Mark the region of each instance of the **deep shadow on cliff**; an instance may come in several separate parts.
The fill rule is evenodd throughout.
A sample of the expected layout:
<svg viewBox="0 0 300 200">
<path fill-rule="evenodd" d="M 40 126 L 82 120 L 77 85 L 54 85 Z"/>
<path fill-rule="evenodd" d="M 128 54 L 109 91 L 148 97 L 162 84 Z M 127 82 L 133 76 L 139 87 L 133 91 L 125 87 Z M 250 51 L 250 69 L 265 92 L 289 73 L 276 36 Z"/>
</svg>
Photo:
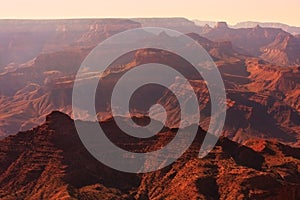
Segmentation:
<svg viewBox="0 0 300 200">
<path fill-rule="evenodd" d="M 116 171 L 102 164 L 92 157 L 82 144 L 77 134 L 73 120 L 67 115 L 56 111 L 47 116 L 45 123 L 33 129 L 10 136 L 0 141 L 0 199 L 7 199 L 300 199 L 300 176 L 299 172 L 300 160 L 300 149 L 293 148 L 273 141 L 269 141 L 252 139 L 245 143 L 246 147 L 221 136 L 212 152 L 202 159 L 197 158 L 198 152 L 205 133 L 200 127 L 192 145 L 177 161 L 169 166 L 158 171 L 144 174 L 133 174 Z M 163 128 L 161 132 L 149 139 L 143 141 L 133 139 L 123 134 L 116 128 L 113 119 L 101 123 L 102 128 L 109 130 L 109 138 L 121 147 L 132 151 L 136 148 L 145 148 L 141 150 L 153 150 L 168 142 L 176 133 L 176 129 Z M 187 127 L 185 131 L 190 131 Z"/>
</svg>

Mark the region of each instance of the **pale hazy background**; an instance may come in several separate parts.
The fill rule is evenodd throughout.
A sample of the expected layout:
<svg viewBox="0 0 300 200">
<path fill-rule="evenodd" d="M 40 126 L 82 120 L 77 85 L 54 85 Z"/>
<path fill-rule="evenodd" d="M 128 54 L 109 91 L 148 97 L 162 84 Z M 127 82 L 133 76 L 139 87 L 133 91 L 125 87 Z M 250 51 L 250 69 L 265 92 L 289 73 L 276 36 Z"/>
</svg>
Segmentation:
<svg viewBox="0 0 300 200">
<path fill-rule="evenodd" d="M 226 21 L 232 24 L 242 21 L 282 22 L 286 24 L 300 26 L 300 0 L 211 0 L 204 1 L 200 0 L 113 0 L 85 0 L 81 1 L 71 0 L 53 0 L 49 1 L 41 0 L 10 0 L 4 1 L 2 0 L 0 8 L 0 18 L 4 19 L 11 18 L 20 18 L 24 19 L 31 18 L 37 19 L 44 18 L 111 18 L 152 17 L 185 17 L 189 19 L 193 19 L 219 21 Z"/>
</svg>

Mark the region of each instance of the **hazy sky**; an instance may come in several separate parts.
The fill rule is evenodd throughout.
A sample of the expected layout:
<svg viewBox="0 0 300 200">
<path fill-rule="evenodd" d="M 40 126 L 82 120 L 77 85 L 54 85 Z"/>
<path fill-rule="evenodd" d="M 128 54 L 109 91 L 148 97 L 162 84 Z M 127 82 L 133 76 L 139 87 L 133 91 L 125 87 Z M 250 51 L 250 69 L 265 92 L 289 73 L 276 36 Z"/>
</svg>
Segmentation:
<svg viewBox="0 0 300 200">
<path fill-rule="evenodd" d="M 2 0 L 0 8 L 0 18 L 88 18 L 92 17 L 99 18 L 121 17 L 125 18 L 132 17 L 185 17 L 189 19 L 209 20 L 218 21 L 226 21 L 231 24 L 235 24 L 236 22 L 249 20 L 254 21 L 274 21 L 300 26 L 300 0 L 204 0 L 206 1 L 198 0 L 82 0 L 53 0 L 49 1 L 43 0 L 10 0 L 4 1 Z"/>
</svg>

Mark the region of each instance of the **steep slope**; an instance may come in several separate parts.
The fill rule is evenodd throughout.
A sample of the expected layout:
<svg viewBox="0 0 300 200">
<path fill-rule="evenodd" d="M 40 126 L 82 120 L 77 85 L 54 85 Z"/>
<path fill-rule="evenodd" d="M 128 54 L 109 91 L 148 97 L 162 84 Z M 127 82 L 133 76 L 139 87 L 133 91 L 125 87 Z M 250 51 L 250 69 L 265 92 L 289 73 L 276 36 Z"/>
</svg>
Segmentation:
<svg viewBox="0 0 300 200">
<path fill-rule="evenodd" d="M 70 198 L 85 199 L 92 197 L 95 199 L 129 199 L 128 194 L 132 187 L 138 187 L 139 179 L 136 175 L 124 174 L 111 170 L 100 164 L 91 156 L 87 152 L 80 142 L 75 129 L 73 122 L 67 115 L 58 112 L 54 112 L 47 117 L 45 124 L 34 129 L 5 139 L 1 143 L 1 163 L 0 194 L 1 198 L 10 199 L 66 199 Z M 114 181 L 111 176 L 118 177 L 118 181 Z"/>
<path fill-rule="evenodd" d="M 1 31 L 0 32 L 0 66 L 3 67 L 11 63 L 20 64 L 28 61 L 38 56 L 39 54 L 49 52 L 62 51 L 71 46 L 94 46 L 108 37 L 114 34 L 128 29 L 140 27 L 139 23 L 124 19 L 71 19 L 69 20 L 0 20 Z M 1 67 L 0 72 L 2 71 Z"/>
<path fill-rule="evenodd" d="M 212 57 L 215 61 L 220 60 L 224 60 L 236 59 L 236 57 L 241 57 L 241 54 L 236 51 L 232 45 L 233 44 L 229 41 L 223 41 L 215 42 L 211 41 L 206 38 L 202 37 L 199 35 L 195 33 L 189 33 L 188 36 L 192 38 L 200 44 Z"/>
<path fill-rule="evenodd" d="M 291 65 L 300 64 L 299 49 L 300 47 L 298 38 L 278 28 L 264 28 L 258 25 L 252 28 L 231 28 L 224 22 L 218 22 L 213 29 L 212 27 L 206 26 L 203 29 L 201 35 L 211 40 L 215 41 L 222 40 L 231 41 L 236 50 L 241 53 L 246 54 L 253 56 L 258 57 L 258 56 L 267 61 L 275 64 L 280 65 L 286 66 Z"/>
<path fill-rule="evenodd" d="M 86 56 L 90 50 L 90 48 L 75 49 L 75 48 L 71 50 L 52 53 L 42 54 L 32 61 L 25 64 L 10 72 L 0 74 L 0 92 L 1 96 L 0 101 L 1 102 L 0 109 L 1 114 L 0 119 L 0 137 L 16 132 L 29 129 L 43 122 L 45 115 L 54 110 L 60 110 L 70 114 L 71 110 L 72 83 L 74 76 L 82 61 Z"/>
<path fill-rule="evenodd" d="M 76 47 L 62 51 L 43 53 L 38 56 L 34 59 L 15 68 L 7 72 L 0 74 L 0 92 L 1 96 L 0 117 L 0 137 L 30 128 L 41 123 L 46 114 L 54 110 L 60 110 L 70 114 L 71 112 L 71 96 L 73 81 L 76 73 L 81 63 L 89 52 L 91 51 L 92 47 Z M 106 71 L 110 76 L 104 92 L 99 92 L 101 96 L 111 89 L 113 82 L 126 71 L 134 67 L 147 62 L 151 60 L 161 62 L 171 66 L 175 66 L 179 70 L 186 63 L 179 59 L 173 60 L 168 60 L 173 56 L 169 53 L 158 52 L 148 53 L 152 50 L 138 50 L 140 51 L 130 53 L 123 56 L 114 63 L 116 67 Z M 232 48 L 230 42 L 213 42 L 206 39 L 201 40 L 199 35 L 195 34 L 188 34 L 205 47 L 212 55 L 216 60 L 227 59 L 236 59 L 237 53 Z M 153 91 L 158 96 L 161 92 Z M 98 107 L 103 106 L 99 103 Z M 184 73 L 188 75 L 189 71 Z"/>
<path fill-rule="evenodd" d="M 260 49 L 261 47 L 269 44 L 274 41 L 276 37 L 279 33 L 284 35 L 291 35 L 287 33 L 280 29 L 268 28 L 264 28 L 257 26 L 253 28 L 249 28 L 237 29 L 229 28 L 225 22 L 218 22 L 214 28 L 202 34 L 201 35 L 209 39 L 214 41 L 219 40 L 224 40 L 231 41 L 234 46 L 241 48 L 250 54 L 250 55 L 257 56 L 260 54 Z"/>
<path fill-rule="evenodd" d="M 212 152 L 202 159 L 198 159 L 196 156 L 205 132 L 199 130 L 197 137 L 190 149 L 178 160 L 168 167 L 155 172 L 144 174 L 131 174 L 118 172 L 103 165 L 94 159 L 85 149 L 77 136 L 73 121 L 65 114 L 58 112 L 52 112 L 46 119 L 44 124 L 26 132 L 21 132 L 14 136 L 10 136 L 0 141 L 0 199 L 7 199 L 141 199 L 220 199 L 280 199 L 285 198 L 297 200 L 300 196 L 300 177 L 299 170 L 300 162 L 299 149 L 292 148 L 273 141 L 253 140 L 244 143 L 250 147 L 240 145 L 225 138 L 221 138 Z M 151 150 L 163 145 L 174 132 L 169 129 L 164 129 L 158 136 L 140 144 L 122 137 L 122 133 L 115 128 L 113 121 L 101 122 L 101 126 L 110 132 L 110 136 L 116 144 L 124 148 L 130 146 L 131 150 L 142 147 Z"/>
<path fill-rule="evenodd" d="M 285 69 L 254 58 L 249 57 L 239 54 L 240 50 L 229 41 L 214 42 L 195 33 L 187 34 L 201 44 L 211 55 L 219 68 L 224 81 L 228 98 L 228 114 L 224 134 L 237 142 L 242 142 L 252 137 L 269 138 L 275 138 L 282 142 L 298 146 L 300 129 L 299 121 L 299 70 L 296 66 Z M 82 61 L 92 48 L 88 43 L 102 38 L 102 32 L 93 31 L 94 29 L 101 30 L 106 29 L 106 33 L 113 33 L 118 30 L 130 28 L 122 23 L 129 23 L 131 27 L 131 21 L 112 21 L 118 25 L 113 27 L 106 25 L 109 21 L 101 21 L 101 28 L 91 28 L 92 36 L 87 35 L 81 40 L 76 40 L 75 45 L 62 51 L 43 53 L 32 60 L 20 65 L 12 65 L 0 74 L 0 103 L 0 133 L 2 137 L 22 130 L 26 130 L 41 123 L 46 114 L 54 110 L 60 110 L 71 114 L 71 102 L 72 86 L 75 74 Z M 105 119 L 109 116 L 106 103 L 101 104 L 102 99 L 106 100 L 113 85 L 122 74 L 136 66 L 146 63 L 155 62 L 168 65 L 183 73 L 192 80 L 201 79 L 193 82 L 196 91 L 199 95 L 201 111 L 203 120 L 201 125 L 204 129 L 208 125 L 210 105 L 209 96 L 205 83 L 191 68 L 188 63 L 169 52 L 157 51 L 150 49 L 142 49 L 122 56 L 114 63 L 114 67 L 106 71 L 106 84 L 103 90 L 98 92 L 97 107 L 99 114 L 99 119 Z M 136 108 L 144 108 L 148 105 L 152 105 L 158 102 L 166 105 L 173 115 L 169 116 L 173 119 L 174 125 L 178 119 L 178 108 L 171 102 L 175 102 L 163 88 L 152 87 L 141 94 L 134 95 L 140 102 Z M 235 30 L 228 28 L 225 23 L 219 23 L 216 27 L 211 29 L 208 33 L 225 33 L 229 35 L 238 35 L 240 39 L 249 37 L 249 43 L 257 37 L 271 39 L 279 30 L 260 28 Z M 288 34 L 289 40 L 278 40 L 275 46 L 282 48 L 287 51 L 291 46 L 293 38 Z M 70 25 L 70 30 L 76 29 L 77 23 L 87 28 L 90 21 L 74 20 L 74 27 Z M 170 77 L 174 81 L 173 88 L 181 88 L 181 80 Z M 55 21 L 46 23 L 48 27 L 52 24 L 64 24 L 64 21 Z M 87 78 L 99 78 L 94 74 L 87 74 Z M 160 34 L 161 39 L 168 39 L 165 34 Z M 25 25 L 15 27 L 27 27 L 29 22 L 24 21 Z M 62 36 L 62 32 L 58 31 L 57 36 Z M 283 41 L 287 41 L 287 46 L 283 46 Z M 254 37 L 249 33 L 254 32 Z M 286 38 L 284 33 L 282 38 Z"/>
<path fill-rule="evenodd" d="M 213 42 L 194 33 L 187 34 L 200 43 L 214 58 L 224 80 L 228 101 L 227 120 L 225 124 L 224 134 L 237 142 L 242 142 L 250 138 L 255 137 L 268 139 L 273 138 L 288 144 L 299 146 L 300 120 L 299 110 L 300 106 L 299 91 L 299 71 L 298 67 L 282 68 L 257 59 L 244 56 L 237 53 L 229 42 Z M 41 123 L 46 114 L 54 110 L 59 110 L 71 114 L 71 107 L 72 87 L 75 73 L 83 59 L 90 49 L 82 48 L 56 53 L 43 54 L 32 62 L 11 72 L 0 75 L 0 83 L 7 87 L 1 87 L 2 96 L 0 109 L 1 115 L 0 132 L 3 136 L 33 127 Z M 143 49 L 127 54 L 121 57 L 113 63 L 111 68 L 107 69 L 102 87 L 98 88 L 97 95 L 97 108 L 99 120 L 104 120 L 111 115 L 107 111 L 107 101 L 115 83 L 123 74 L 134 67 L 151 62 L 164 64 L 172 67 L 189 77 L 193 86 L 199 97 L 201 113 L 201 126 L 206 130 L 210 119 L 210 104 L 209 95 L 205 83 L 189 65 L 186 61 L 168 52 L 149 49 Z M 172 96 L 165 88 L 154 86 L 145 88 L 136 93 L 132 101 L 134 108 L 134 114 L 146 113 L 147 107 L 158 102 L 167 107 L 172 123 L 167 125 L 175 128 L 178 121 L 179 109 Z M 181 80 L 168 77 L 175 83 L 170 86 L 175 90 L 182 89 L 181 94 L 186 96 L 185 89 L 181 87 Z M 95 75 L 87 74 L 86 78 L 99 78 Z"/>
<path fill-rule="evenodd" d="M 296 67 L 284 68 L 265 63 L 261 60 L 248 58 L 249 59 L 228 62 L 216 61 L 224 81 L 227 97 L 227 113 L 224 130 L 224 135 L 238 142 L 242 142 L 250 138 L 262 138 L 267 139 L 274 138 L 282 142 L 298 146 L 299 144 L 300 122 L 299 105 L 299 80 L 300 72 Z M 210 101 L 208 92 L 204 81 L 195 81 L 191 82 L 195 86 L 195 91 L 199 97 L 201 120 L 201 125 L 206 131 L 210 120 Z M 173 104 L 172 96 L 166 91 L 158 101 L 161 105 L 166 105 L 167 109 L 174 112 L 170 112 L 174 123 L 179 115 L 178 106 Z M 170 88 L 180 90 L 183 98 L 187 95 L 186 90 L 180 88 L 182 83 L 179 79 Z"/>
<path fill-rule="evenodd" d="M 284 68 L 270 64 L 258 59 L 242 56 L 236 53 L 230 47 L 225 51 L 221 48 L 217 48 L 218 52 L 223 52 L 224 58 L 214 58 L 224 80 L 228 103 L 227 118 L 225 125 L 224 134 L 237 142 L 242 142 L 250 138 L 255 137 L 267 139 L 274 138 L 282 142 L 298 146 L 299 144 L 300 122 L 299 105 L 299 78 L 300 72 L 297 67 Z M 136 66 L 146 63 L 152 62 L 165 64 L 172 67 L 180 72 L 190 78 L 190 82 L 199 98 L 199 102 L 201 118 L 201 125 L 206 131 L 210 120 L 210 103 L 209 94 L 204 80 L 195 73 L 186 62 L 169 53 L 151 50 L 138 50 L 133 56 L 132 61 L 122 67 L 122 72 L 107 73 L 106 80 L 110 80 L 106 87 L 107 91 L 102 93 L 106 94 L 111 88 L 116 79 L 128 70 Z M 158 103 L 165 106 L 172 123 L 167 125 L 170 127 L 177 127 L 179 121 L 180 109 L 169 90 L 162 90 L 161 88 L 153 86 L 154 87 L 141 90 L 133 98 L 132 104 L 136 105 L 135 112 L 142 113 L 151 105 Z M 170 87 L 172 91 L 177 91 L 183 98 L 187 97 L 188 88 L 182 88 L 183 82 L 181 79 L 175 79 L 173 84 Z M 218 43 L 210 41 L 206 39 L 193 34 L 193 37 L 209 51 L 215 48 Z M 104 96 L 99 94 L 98 103 Z M 159 117 L 161 113 L 157 112 L 155 116 Z"/>
<path fill-rule="evenodd" d="M 266 46 L 261 48 L 261 49 L 263 53 L 261 56 L 263 59 L 272 63 L 276 63 L 283 66 L 290 65 L 299 65 L 300 63 L 300 58 L 299 54 L 300 50 L 300 39 L 295 37 L 291 35 L 288 36 L 279 34 L 272 43 Z"/>
</svg>

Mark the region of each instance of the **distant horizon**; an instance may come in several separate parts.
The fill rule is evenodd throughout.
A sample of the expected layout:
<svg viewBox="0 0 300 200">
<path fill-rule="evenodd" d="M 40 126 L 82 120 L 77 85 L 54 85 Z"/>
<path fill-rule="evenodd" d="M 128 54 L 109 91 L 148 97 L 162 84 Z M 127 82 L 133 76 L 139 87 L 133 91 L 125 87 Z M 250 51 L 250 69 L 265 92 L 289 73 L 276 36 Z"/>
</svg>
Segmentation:
<svg viewBox="0 0 300 200">
<path fill-rule="evenodd" d="M 195 21 L 208 22 L 225 22 L 229 25 L 232 26 L 236 25 L 240 23 L 244 23 L 248 22 L 253 23 L 275 23 L 287 25 L 293 27 L 299 27 L 300 29 L 300 25 L 295 25 L 286 23 L 279 21 L 268 21 L 250 20 L 246 20 L 238 21 L 234 23 L 231 23 L 225 20 L 218 20 L 196 19 L 192 19 L 185 17 L 178 16 L 170 17 L 166 16 L 168 17 L 80 17 L 60 18 L 0 18 L 1 21 L 10 20 L 18 20 L 22 21 L 22 20 L 26 21 L 42 20 L 48 21 L 47 20 L 51 21 L 52 20 L 76 20 L 95 19 L 129 19 L 127 20 L 136 19 L 178 19 L 183 18 L 181 19 L 186 19 L 193 22 Z"/>
<path fill-rule="evenodd" d="M 234 24 L 245 21 L 266 22 L 276 22 L 286 24 L 293 26 L 300 27 L 300 14 L 299 10 L 300 4 L 299 0 L 275 0 L 269 1 L 251 0 L 238 1 L 240 0 L 228 0 L 224 1 L 214 0 L 207 1 L 191 0 L 180 1 L 168 0 L 163 1 L 157 0 L 147 1 L 127 0 L 123 1 L 117 0 L 91 0 L 79 1 L 63 0 L 65 1 L 55 0 L 47 1 L 33 0 L 21 1 L 17 0 L 3 1 L 0 8 L 0 19 L 68 19 L 91 18 L 150 18 L 154 17 L 165 18 L 171 18 L 179 16 L 192 20 L 196 19 L 206 21 L 225 21 L 229 24 Z"/>
</svg>

